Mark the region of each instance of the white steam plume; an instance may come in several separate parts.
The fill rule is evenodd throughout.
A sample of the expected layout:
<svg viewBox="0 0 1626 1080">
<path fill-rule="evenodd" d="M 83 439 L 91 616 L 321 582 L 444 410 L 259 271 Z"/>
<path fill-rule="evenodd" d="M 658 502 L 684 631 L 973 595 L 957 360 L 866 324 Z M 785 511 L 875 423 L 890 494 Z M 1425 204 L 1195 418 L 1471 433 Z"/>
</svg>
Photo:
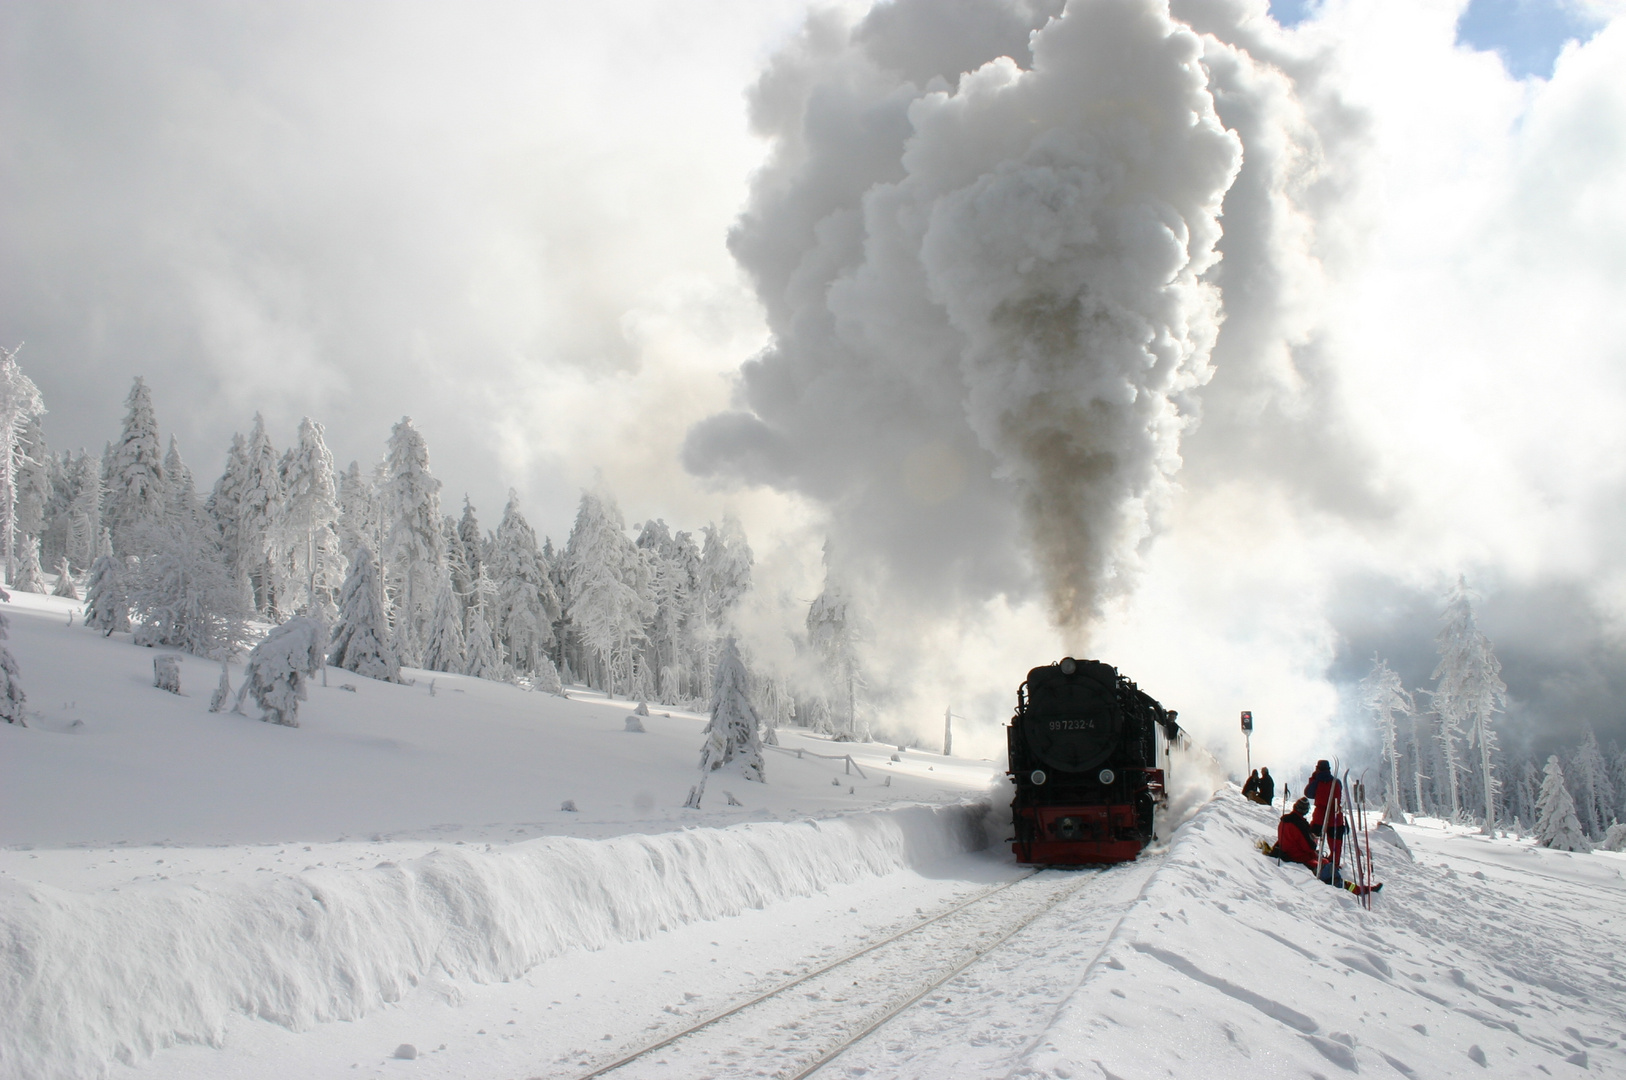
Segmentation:
<svg viewBox="0 0 1626 1080">
<path fill-rule="evenodd" d="M 767 307 L 775 343 L 743 369 L 744 409 L 713 417 L 692 430 L 685 451 L 690 469 L 803 491 L 827 504 L 841 547 L 926 604 L 1024 594 L 1036 573 L 1054 620 L 1075 646 L 1105 598 L 1119 588 L 1163 507 L 1218 325 L 1218 292 L 1202 278 L 1217 258 L 1220 204 L 1240 165 L 1240 142 L 1217 118 L 1201 61 L 1203 41 L 1150 0 L 1074 2 L 1058 15 L 1032 4 L 902 2 L 879 7 L 854 29 L 822 15 L 770 69 L 755 91 L 755 119 L 777 145 L 732 244 Z M 985 61 L 963 76 L 953 63 Z"/>
</svg>

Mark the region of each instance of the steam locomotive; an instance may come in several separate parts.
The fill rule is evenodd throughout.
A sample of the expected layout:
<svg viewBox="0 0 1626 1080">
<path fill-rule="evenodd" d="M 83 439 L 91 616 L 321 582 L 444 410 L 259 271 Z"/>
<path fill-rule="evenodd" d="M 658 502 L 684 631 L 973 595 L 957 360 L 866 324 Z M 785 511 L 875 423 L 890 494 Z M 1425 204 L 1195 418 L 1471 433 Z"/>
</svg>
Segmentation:
<svg viewBox="0 0 1626 1080">
<path fill-rule="evenodd" d="M 1057 663 L 1032 669 L 1018 691 L 1016 711 L 1007 730 L 1009 772 L 1017 789 L 1012 805 L 1015 832 L 1013 849 L 1020 864 L 1079 865 L 1132 861 L 1154 837 L 1154 809 L 1166 800 L 1165 770 L 1159 767 L 1160 744 L 1166 761 L 1168 745 L 1181 738 L 1176 711 L 1166 709 L 1107 663 L 1066 657 Z"/>
</svg>

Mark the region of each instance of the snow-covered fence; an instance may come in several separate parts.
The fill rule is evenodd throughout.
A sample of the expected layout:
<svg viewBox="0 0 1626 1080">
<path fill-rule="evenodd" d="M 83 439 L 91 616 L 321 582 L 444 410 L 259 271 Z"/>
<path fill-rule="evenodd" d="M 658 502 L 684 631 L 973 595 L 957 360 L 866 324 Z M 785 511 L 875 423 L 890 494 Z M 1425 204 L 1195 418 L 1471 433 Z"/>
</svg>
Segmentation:
<svg viewBox="0 0 1626 1080">
<path fill-rule="evenodd" d="M 868 779 L 866 775 L 850 754 L 844 755 L 832 755 L 822 754 L 809 750 L 771 745 L 766 745 L 765 748 L 775 750 L 782 753 L 792 754 L 800 759 L 805 755 L 816 758 L 846 762 L 845 772 L 848 776 L 856 772 L 860 778 Z"/>
<path fill-rule="evenodd" d="M 44 1080 L 101 1075 L 113 1061 L 134 1061 L 175 1042 L 220 1043 L 228 1016 L 244 1013 L 300 1030 L 321 1022 L 354 1019 L 400 997 L 432 972 L 484 984 L 515 978 L 551 956 L 649 937 L 660 930 L 734 914 L 986 846 L 983 801 L 942 807 L 910 807 L 819 821 L 757 823 L 597 841 L 548 837 L 490 853 L 450 847 L 405 864 L 382 863 L 369 871 L 319 870 L 271 878 L 262 884 L 158 883 L 94 895 L 0 877 L 0 1069 L 0 1074 Z"/>
</svg>

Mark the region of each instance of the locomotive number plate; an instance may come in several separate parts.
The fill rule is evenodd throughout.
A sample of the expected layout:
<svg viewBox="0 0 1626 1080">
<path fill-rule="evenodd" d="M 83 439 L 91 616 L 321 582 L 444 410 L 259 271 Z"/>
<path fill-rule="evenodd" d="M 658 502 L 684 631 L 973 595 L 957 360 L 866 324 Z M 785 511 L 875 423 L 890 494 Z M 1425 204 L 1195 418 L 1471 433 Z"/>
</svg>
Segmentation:
<svg viewBox="0 0 1626 1080">
<path fill-rule="evenodd" d="M 1052 731 L 1069 730 L 1093 730 L 1095 725 L 1089 720 L 1053 720 L 1048 722 L 1048 729 Z"/>
</svg>

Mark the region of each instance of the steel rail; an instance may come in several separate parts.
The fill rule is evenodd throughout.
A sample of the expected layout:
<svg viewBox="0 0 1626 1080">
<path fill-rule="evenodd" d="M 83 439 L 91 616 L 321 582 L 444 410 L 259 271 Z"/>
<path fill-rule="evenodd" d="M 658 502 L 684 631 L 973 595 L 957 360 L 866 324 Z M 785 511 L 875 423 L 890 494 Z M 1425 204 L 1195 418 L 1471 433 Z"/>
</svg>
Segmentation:
<svg viewBox="0 0 1626 1080">
<path fill-rule="evenodd" d="M 779 1080 L 805 1080 L 857 1043 L 983 958 L 1029 926 L 1035 921 L 1078 893 L 1093 879 L 1092 875 L 1056 897 L 993 942 L 976 951 L 973 955 L 942 976 L 929 983 L 908 999 L 891 1006 L 861 1029 L 796 1072 L 783 1077 Z"/>
<path fill-rule="evenodd" d="M 651 1044 L 579 1076 L 576 1080 L 591 1080 L 612 1072 L 723 1020 L 863 956 L 985 900 L 1030 878 L 1039 872 L 1036 868 L 1019 877 L 986 890 L 952 907 L 900 931 L 806 973 Z M 979 952 L 973 959 L 955 970 L 950 977 L 984 954 Z M 907 1002 L 911 1004 L 931 988 Z M 1018 930 L 1033 920 L 1029 919 Z M 1053 904 L 1043 910 L 1049 911 Z"/>
</svg>

